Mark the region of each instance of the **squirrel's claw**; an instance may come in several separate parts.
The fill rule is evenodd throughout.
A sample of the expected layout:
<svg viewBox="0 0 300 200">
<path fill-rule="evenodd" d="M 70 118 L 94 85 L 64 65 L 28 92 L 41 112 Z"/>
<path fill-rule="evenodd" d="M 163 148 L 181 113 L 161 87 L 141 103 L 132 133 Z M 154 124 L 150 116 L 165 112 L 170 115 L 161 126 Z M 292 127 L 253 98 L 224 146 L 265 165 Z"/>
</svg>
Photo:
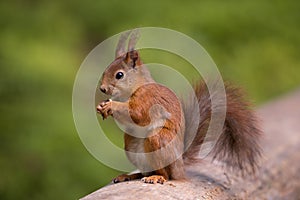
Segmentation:
<svg viewBox="0 0 300 200">
<path fill-rule="evenodd" d="M 141 181 L 145 183 L 155 184 L 158 183 L 162 184 L 167 181 L 166 180 L 163 176 L 158 175 L 153 175 L 151 176 L 142 178 Z"/>
</svg>

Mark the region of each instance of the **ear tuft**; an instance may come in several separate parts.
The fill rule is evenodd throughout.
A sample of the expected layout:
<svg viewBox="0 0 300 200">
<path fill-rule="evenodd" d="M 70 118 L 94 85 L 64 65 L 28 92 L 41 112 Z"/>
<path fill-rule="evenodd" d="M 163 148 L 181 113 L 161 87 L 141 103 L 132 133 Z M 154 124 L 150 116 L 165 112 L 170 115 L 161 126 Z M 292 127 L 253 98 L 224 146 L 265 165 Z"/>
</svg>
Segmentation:
<svg viewBox="0 0 300 200">
<path fill-rule="evenodd" d="M 139 52 L 137 50 L 134 50 L 127 52 L 126 57 L 125 59 L 127 64 L 132 65 L 130 66 L 134 68 L 139 60 Z"/>
<path fill-rule="evenodd" d="M 125 54 L 126 52 L 125 45 L 126 47 L 126 42 L 131 32 L 132 31 L 128 31 L 126 32 L 121 34 L 120 38 L 117 45 L 115 54 L 115 58 L 117 58 Z"/>
</svg>

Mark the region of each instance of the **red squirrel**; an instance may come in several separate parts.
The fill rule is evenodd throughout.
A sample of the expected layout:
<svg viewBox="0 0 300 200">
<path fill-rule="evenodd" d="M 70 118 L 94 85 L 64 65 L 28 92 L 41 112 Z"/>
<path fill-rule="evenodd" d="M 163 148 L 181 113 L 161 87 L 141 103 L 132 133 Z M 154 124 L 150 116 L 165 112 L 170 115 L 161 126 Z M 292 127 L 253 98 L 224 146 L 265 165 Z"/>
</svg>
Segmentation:
<svg viewBox="0 0 300 200">
<path fill-rule="evenodd" d="M 130 33 L 121 35 L 117 47 L 115 60 L 107 67 L 102 76 L 100 86 L 100 90 L 104 93 L 111 96 L 111 99 L 100 102 L 97 107 L 97 112 L 101 114 L 104 120 L 109 116 L 111 116 L 125 127 L 124 139 L 126 154 L 128 158 L 141 172 L 128 175 L 123 174 L 113 179 L 114 183 L 132 180 L 139 179 L 146 183 L 163 183 L 168 180 L 177 179 L 185 179 L 184 167 L 197 162 L 198 155 L 211 119 L 211 113 L 212 109 L 210 95 L 204 82 L 200 81 L 193 85 L 199 108 L 199 122 L 196 134 L 191 132 L 189 124 L 193 120 L 194 104 L 179 100 L 172 90 L 155 82 L 146 66 L 142 62 L 139 53 L 134 47 L 137 39 L 136 34 L 132 33 L 129 41 L 127 52 L 125 49 L 125 43 Z M 225 83 L 226 99 L 226 115 L 225 120 L 221 134 L 211 152 L 213 158 L 224 162 L 228 167 L 250 173 L 254 172 L 258 166 L 258 160 L 261 155 L 261 150 L 258 143 L 261 134 L 254 111 L 250 109 L 250 104 L 246 101 L 243 94 L 240 89 Z M 145 137 L 139 137 L 132 133 L 132 126 L 147 127 L 144 130 Z M 187 139 L 191 137 L 191 133 L 196 135 L 187 147 Z M 138 157 L 130 153 L 143 153 L 143 157 Z M 152 109 L 155 104 L 161 106 L 156 109 Z M 165 150 L 160 152 L 161 148 Z"/>
</svg>

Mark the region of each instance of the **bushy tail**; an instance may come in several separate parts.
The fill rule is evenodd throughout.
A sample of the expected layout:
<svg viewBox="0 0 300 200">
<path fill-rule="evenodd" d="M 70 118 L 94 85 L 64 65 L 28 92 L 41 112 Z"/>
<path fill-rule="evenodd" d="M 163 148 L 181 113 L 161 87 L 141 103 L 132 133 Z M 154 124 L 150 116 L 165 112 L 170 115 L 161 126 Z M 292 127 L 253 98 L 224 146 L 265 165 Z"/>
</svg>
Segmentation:
<svg viewBox="0 0 300 200">
<path fill-rule="evenodd" d="M 218 103 L 213 105 L 215 116 L 221 115 L 221 112 L 225 105 L 226 111 L 226 115 L 223 127 L 210 127 L 211 131 L 208 135 L 207 132 L 211 120 L 212 112 L 212 103 L 210 97 L 214 95 L 217 99 L 218 88 L 210 94 L 204 82 L 202 81 L 195 85 L 194 88 L 196 99 L 191 98 L 183 103 L 186 124 L 185 137 L 185 153 L 183 154 L 183 158 L 186 164 L 190 164 L 199 159 L 200 149 L 206 151 L 204 147 L 206 143 L 214 144 L 214 146 L 208 146 L 209 154 L 212 158 L 221 161 L 228 167 L 234 169 L 240 169 L 243 173 L 246 172 L 254 173 L 258 164 L 258 160 L 261 155 L 261 150 L 258 144 L 261 133 L 260 129 L 258 128 L 257 119 L 254 113 L 250 108 L 250 104 L 246 101 L 245 101 L 243 93 L 239 89 L 227 84 L 225 85 L 226 97 L 226 103 L 222 101 L 222 99 L 215 101 Z M 222 131 L 218 134 L 217 129 Z M 196 106 L 200 108 L 195 110 Z"/>
</svg>

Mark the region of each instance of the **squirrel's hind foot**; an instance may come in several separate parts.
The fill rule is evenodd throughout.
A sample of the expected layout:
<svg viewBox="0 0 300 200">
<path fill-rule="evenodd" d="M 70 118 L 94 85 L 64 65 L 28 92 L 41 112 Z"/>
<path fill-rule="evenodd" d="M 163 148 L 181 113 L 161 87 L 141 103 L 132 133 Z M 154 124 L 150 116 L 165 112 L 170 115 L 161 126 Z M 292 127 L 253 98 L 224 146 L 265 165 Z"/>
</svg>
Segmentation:
<svg viewBox="0 0 300 200">
<path fill-rule="evenodd" d="M 159 175 L 153 175 L 151 176 L 142 178 L 141 181 L 143 181 L 145 183 L 155 184 L 157 183 L 164 184 L 162 183 L 166 182 L 166 180 L 163 176 Z"/>
</svg>

